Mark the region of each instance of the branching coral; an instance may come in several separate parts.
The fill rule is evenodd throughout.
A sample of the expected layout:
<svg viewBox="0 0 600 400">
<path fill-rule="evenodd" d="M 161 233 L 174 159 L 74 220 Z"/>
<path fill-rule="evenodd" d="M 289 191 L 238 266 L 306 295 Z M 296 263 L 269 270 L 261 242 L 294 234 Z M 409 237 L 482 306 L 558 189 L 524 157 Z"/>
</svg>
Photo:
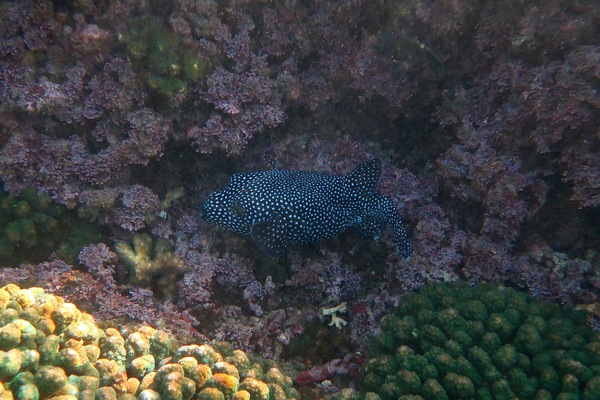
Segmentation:
<svg viewBox="0 0 600 400">
<path fill-rule="evenodd" d="M 131 273 L 131 283 L 140 286 L 148 286 L 156 280 L 157 287 L 165 294 L 174 295 L 178 277 L 183 274 L 185 270 L 183 261 L 175 254 L 168 240 L 160 238 L 155 240 L 148 234 L 135 234 L 133 238 L 132 244 L 122 241 L 115 243 L 115 250 L 121 260 L 129 269 Z"/>
</svg>

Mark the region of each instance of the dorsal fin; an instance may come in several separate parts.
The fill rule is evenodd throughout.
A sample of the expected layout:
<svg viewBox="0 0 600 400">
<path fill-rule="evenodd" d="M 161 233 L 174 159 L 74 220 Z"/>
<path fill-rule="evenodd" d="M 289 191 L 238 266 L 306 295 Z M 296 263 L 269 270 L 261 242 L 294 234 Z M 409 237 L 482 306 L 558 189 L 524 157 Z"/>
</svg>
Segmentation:
<svg viewBox="0 0 600 400">
<path fill-rule="evenodd" d="M 227 185 L 227 189 L 236 191 L 242 189 L 247 185 L 249 181 L 253 179 L 256 173 L 247 173 L 245 174 L 235 174 L 230 177 Z"/>
<path fill-rule="evenodd" d="M 381 172 L 381 160 L 376 159 L 371 160 L 371 161 L 358 165 L 353 171 L 346 175 L 347 180 L 351 189 L 363 192 L 365 194 L 370 194 L 376 192 L 377 185 Z"/>
<path fill-rule="evenodd" d="M 269 146 L 269 148 L 265 149 L 263 153 L 263 160 L 267 161 L 269 164 L 272 170 L 278 170 L 277 166 L 277 162 L 273 156 L 272 155 L 272 150 Z"/>
</svg>

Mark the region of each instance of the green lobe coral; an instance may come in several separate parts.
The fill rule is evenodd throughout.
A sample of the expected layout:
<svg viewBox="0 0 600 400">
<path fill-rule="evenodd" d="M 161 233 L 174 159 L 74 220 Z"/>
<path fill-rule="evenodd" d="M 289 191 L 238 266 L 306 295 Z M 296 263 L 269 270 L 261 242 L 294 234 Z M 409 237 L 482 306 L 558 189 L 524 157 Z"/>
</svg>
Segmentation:
<svg viewBox="0 0 600 400">
<path fill-rule="evenodd" d="M 95 227 L 79 219 L 75 214 L 66 207 L 52 202 L 49 195 L 38 195 L 32 190 L 27 190 L 19 196 L 8 194 L 0 190 L 0 262 L 18 265 L 21 261 L 36 262 L 44 260 L 54 251 L 67 262 L 75 262 L 77 254 L 82 247 L 91 242 L 98 242 L 102 240 Z"/>
<path fill-rule="evenodd" d="M 585 315 L 539 299 L 530 299 L 524 294 L 508 288 L 498 289 L 491 285 L 482 285 L 472 288 L 463 282 L 441 284 L 427 284 L 418 291 L 406 295 L 395 312 L 382 319 L 382 334 L 373 341 L 372 348 L 373 357 L 364 365 L 362 388 L 367 397 L 378 397 L 385 400 L 414 398 L 431 399 L 534 399 L 555 398 L 600 399 L 600 335 L 585 324 Z"/>
<path fill-rule="evenodd" d="M 193 344 L 178 347 L 175 341 L 163 331 L 144 325 L 124 337 L 114 328 L 100 329 L 92 317 L 60 297 L 47 294 L 40 288 L 22 289 L 12 283 L 0 289 L 0 399 L 53 399 L 57 400 L 98 399 L 147 399 L 188 400 L 192 398 L 258 400 L 299 398 L 298 392 L 291 387 L 291 379 L 272 367 L 267 374 L 250 374 L 263 369 L 251 364 L 244 352 L 232 349 L 223 355 L 210 346 Z"/>
</svg>

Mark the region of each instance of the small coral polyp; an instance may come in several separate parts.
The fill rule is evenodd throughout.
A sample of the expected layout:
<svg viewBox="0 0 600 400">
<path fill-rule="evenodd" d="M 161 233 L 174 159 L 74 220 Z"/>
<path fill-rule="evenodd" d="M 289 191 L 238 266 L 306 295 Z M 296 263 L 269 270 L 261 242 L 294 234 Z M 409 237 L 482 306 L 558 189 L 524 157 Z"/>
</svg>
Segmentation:
<svg viewBox="0 0 600 400">
<path fill-rule="evenodd" d="M 12 283 L 0 289 L 0 399 L 57 399 L 66 400 L 89 399 L 143 399 L 188 400 L 192 398 L 234 400 L 266 400 L 278 393 L 277 399 L 299 398 L 299 394 L 292 386 L 292 381 L 273 368 L 264 375 L 260 364 L 252 365 L 244 352 L 235 350 L 223 355 L 208 345 L 191 344 L 177 348 L 175 341 L 166 333 L 146 325 L 140 327 L 125 338 L 114 328 L 101 329 L 94 321 L 93 317 L 62 298 L 47 293 L 41 288 L 22 289 Z"/>
</svg>

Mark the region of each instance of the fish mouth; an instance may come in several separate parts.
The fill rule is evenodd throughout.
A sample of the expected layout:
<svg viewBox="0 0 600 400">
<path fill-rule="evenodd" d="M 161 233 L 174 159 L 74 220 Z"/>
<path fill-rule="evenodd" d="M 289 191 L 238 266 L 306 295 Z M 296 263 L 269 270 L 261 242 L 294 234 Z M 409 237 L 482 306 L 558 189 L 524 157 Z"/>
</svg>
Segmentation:
<svg viewBox="0 0 600 400">
<path fill-rule="evenodd" d="M 205 199 L 205 200 L 202 204 L 198 212 L 199 218 L 203 220 L 207 220 L 207 215 L 208 217 L 209 213 L 207 210 L 207 203 L 208 199 Z"/>
</svg>

